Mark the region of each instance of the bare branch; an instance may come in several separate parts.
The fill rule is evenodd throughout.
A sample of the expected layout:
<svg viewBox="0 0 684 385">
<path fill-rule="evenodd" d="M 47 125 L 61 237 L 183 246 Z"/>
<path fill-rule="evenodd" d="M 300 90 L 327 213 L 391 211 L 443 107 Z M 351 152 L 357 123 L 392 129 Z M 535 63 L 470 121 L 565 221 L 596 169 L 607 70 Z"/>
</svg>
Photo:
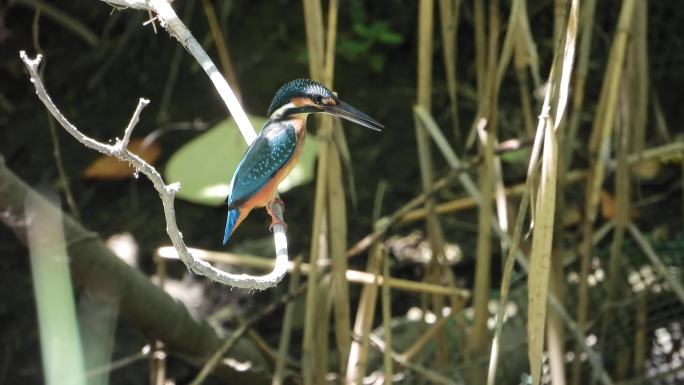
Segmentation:
<svg viewBox="0 0 684 385">
<path fill-rule="evenodd" d="M 197 40 L 193 36 L 189 30 L 178 17 L 170 4 L 169 0 L 100 0 L 106 3 L 119 7 L 128 7 L 136 9 L 152 11 L 156 14 L 161 26 L 165 28 L 169 34 L 178 40 L 183 46 L 197 61 L 209 77 L 234 119 L 247 143 L 250 144 L 256 137 L 256 133 L 236 96 L 223 76 Z"/>
<path fill-rule="evenodd" d="M 113 145 L 101 143 L 85 135 L 66 119 L 53 102 L 45 89 L 37 70 L 41 60 L 41 55 L 37 55 L 35 59 L 30 59 L 23 50 L 19 55 L 28 69 L 37 94 L 48 110 L 65 129 L 71 135 L 87 147 L 130 163 L 135 169 L 142 173 L 152 182 L 162 201 L 167 225 L 167 232 L 180 258 L 186 265 L 190 271 L 224 284 L 242 288 L 261 290 L 275 286 L 285 275 L 287 267 L 287 249 L 283 226 L 275 227 L 276 251 L 277 251 L 276 266 L 272 272 L 263 276 L 252 276 L 245 274 L 231 274 L 215 268 L 210 264 L 191 255 L 177 226 L 175 218 L 174 198 L 180 187 L 180 183 L 165 184 L 162 177 L 156 169 L 137 156 L 126 149 L 128 141 L 142 110 L 150 101 L 141 98 L 124 134 L 124 138 Z M 282 216 L 282 210 L 278 213 Z"/>
<path fill-rule="evenodd" d="M 129 123 L 124 132 L 124 138 L 117 142 L 118 151 L 121 153 L 125 151 L 127 148 L 130 140 L 131 134 L 133 130 L 139 121 L 139 117 L 142 111 L 142 109 L 148 105 L 150 101 L 148 99 L 140 98 L 136 109 L 133 114 Z"/>
</svg>

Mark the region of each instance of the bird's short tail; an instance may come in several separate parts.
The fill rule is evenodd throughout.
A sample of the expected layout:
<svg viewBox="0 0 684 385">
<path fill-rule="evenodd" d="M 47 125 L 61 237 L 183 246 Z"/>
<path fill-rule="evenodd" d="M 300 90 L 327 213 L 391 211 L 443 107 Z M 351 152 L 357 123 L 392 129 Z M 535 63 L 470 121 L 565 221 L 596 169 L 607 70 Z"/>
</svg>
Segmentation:
<svg viewBox="0 0 684 385">
<path fill-rule="evenodd" d="M 227 217 L 226 225 L 224 235 L 223 242 L 224 246 L 228 241 L 234 229 L 238 222 L 240 215 L 240 208 L 235 208 L 230 210 L 229 211 Z"/>
</svg>

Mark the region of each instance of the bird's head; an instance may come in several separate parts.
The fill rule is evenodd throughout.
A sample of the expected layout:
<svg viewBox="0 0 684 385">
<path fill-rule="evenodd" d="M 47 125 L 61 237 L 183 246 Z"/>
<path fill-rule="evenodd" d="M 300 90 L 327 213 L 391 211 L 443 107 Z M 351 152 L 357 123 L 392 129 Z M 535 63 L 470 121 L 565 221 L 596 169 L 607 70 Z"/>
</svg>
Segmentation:
<svg viewBox="0 0 684 385">
<path fill-rule="evenodd" d="M 310 79 L 296 79 L 285 84 L 278 90 L 268 110 L 269 119 L 285 119 L 299 114 L 320 113 L 326 113 L 337 116 L 351 121 L 374 130 L 380 131 L 384 127 L 383 125 L 357 109 L 343 102 L 338 98 L 337 93 L 331 91 L 323 85 Z"/>
</svg>

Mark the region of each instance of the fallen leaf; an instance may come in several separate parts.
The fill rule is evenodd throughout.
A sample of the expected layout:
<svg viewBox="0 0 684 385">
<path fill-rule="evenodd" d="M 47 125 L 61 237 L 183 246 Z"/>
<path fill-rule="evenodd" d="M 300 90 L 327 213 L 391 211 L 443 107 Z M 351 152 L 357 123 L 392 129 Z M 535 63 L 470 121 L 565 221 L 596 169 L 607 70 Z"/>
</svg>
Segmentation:
<svg viewBox="0 0 684 385">
<path fill-rule="evenodd" d="M 607 220 L 611 220 L 615 218 L 616 212 L 616 201 L 614 196 L 610 193 L 606 191 L 602 191 L 600 194 L 601 212 L 603 218 Z"/>
<path fill-rule="evenodd" d="M 601 208 L 601 213 L 602 217 L 606 220 L 612 220 L 616 218 L 617 212 L 617 208 L 616 199 L 614 195 L 606 191 L 602 191 L 600 196 Z M 632 207 L 629 212 L 629 219 L 632 220 L 637 219 L 640 215 L 640 211 L 636 208 Z"/>
<path fill-rule="evenodd" d="M 131 177 L 135 171 L 133 167 L 128 163 L 111 156 L 103 155 L 90 164 L 83 173 L 83 177 L 87 179 L 108 180 L 114 181 L 117 180 L 124 180 Z M 128 150 L 139 157 L 146 162 L 152 165 L 158 160 L 161 154 L 161 148 L 157 143 L 153 143 L 143 146 L 143 138 L 132 138 L 129 143 Z"/>
<path fill-rule="evenodd" d="M 662 168 L 662 165 L 660 161 L 653 159 L 646 159 L 635 163 L 630 167 L 632 175 L 638 178 L 647 180 L 654 179 L 660 172 Z"/>
</svg>

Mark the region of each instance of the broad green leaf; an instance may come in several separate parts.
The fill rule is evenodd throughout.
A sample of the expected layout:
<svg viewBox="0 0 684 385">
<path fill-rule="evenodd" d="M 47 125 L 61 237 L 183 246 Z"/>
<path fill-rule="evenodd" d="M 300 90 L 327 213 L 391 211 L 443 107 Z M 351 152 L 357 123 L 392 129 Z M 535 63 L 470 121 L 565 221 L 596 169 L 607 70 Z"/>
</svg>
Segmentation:
<svg viewBox="0 0 684 385">
<path fill-rule="evenodd" d="M 182 199 L 201 204 L 216 206 L 224 204 L 229 191 L 230 180 L 247 147 L 233 119 L 229 118 L 221 122 L 201 135 L 187 143 L 173 154 L 166 165 L 165 173 L 167 178 L 170 182 L 181 182 L 181 188 L 177 196 Z M 279 186 L 279 192 L 285 192 L 291 188 L 312 181 L 314 173 L 314 164 L 317 151 L 316 142 L 314 136 L 309 136 L 306 140 L 304 148 L 298 163 L 291 173 Z M 254 127 L 262 127 L 266 120 L 262 117 L 249 116 Z"/>
<path fill-rule="evenodd" d="M 524 147 L 519 149 L 511 151 L 506 151 L 500 154 L 500 157 L 503 162 L 511 164 L 524 165 L 528 162 L 531 153 L 530 148 Z"/>
</svg>

